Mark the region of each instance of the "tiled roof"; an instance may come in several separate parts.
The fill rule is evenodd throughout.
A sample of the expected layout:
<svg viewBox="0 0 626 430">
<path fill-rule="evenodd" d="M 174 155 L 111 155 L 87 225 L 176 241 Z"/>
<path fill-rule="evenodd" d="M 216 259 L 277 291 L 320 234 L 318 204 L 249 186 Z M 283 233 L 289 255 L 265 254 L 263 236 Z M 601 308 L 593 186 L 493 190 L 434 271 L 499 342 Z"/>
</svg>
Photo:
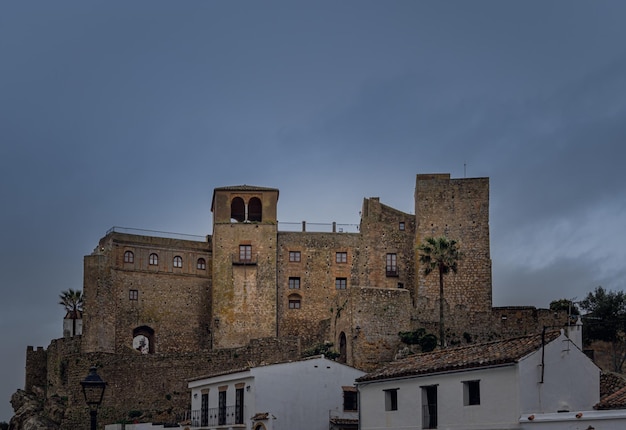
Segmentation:
<svg viewBox="0 0 626 430">
<path fill-rule="evenodd" d="M 610 409 L 626 409 L 626 380 L 619 375 L 604 372 L 601 374 L 600 385 L 600 391 L 601 399 L 599 403 L 593 407 L 595 409 L 603 410 Z"/>
<path fill-rule="evenodd" d="M 245 185 L 228 186 L 215 188 L 214 190 L 217 191 L 278 191 L 278 189 L 274 188 L 255 186 L 249 185 L 243 184 Z"/>
<path fill-rule="evenodd" d="M 404 359 L 392 362 L 377 370 L 357 379 L 357 382 L 361 382 L 427 374 L 465 369 L 485 367 L 504 364 L 513 363 L 541 347 L 542 343 L 542 334 L 536 334 L 527 336 L 454 348 L 448 348 L 426 353 L 417 354 Z M 545 334 L 545 343 L 550 342 L 560 336 L 560 331 L 550 331 Z"/>
<path fill-rule="evenodd" d="M 622 375 L 615 373 L 602 371 L 600 378 L 600 397 L 602 398 L 612 394 L 626 386 L 626 380 Z"/>
</svg>

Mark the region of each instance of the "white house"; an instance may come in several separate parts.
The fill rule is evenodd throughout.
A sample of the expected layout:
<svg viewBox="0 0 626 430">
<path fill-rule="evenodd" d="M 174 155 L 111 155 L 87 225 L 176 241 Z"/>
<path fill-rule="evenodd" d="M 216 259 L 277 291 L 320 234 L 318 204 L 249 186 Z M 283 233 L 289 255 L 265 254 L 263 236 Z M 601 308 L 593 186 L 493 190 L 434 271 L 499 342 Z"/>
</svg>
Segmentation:
<svg viewBox="0 0 626 430">
<path fill-rule="evenodd" d="M 323 355 L 299 361 L 254 367 L 199 378 L 189 381 L 188 386 L 191 390 L 192 429 L 303 430 L 356 429 L 358 416 L 355 380 L 365 373 L 343 364 L 327 359 Z"/>
<path fill-rule="evenodd" d="M 527 429 L 531 430 L 558 429 L 626 429 L 626 415 L 621 411 L 607 411 L 593 410 L 600 400 L 600 369 L 562 332 L 555 331 L 540 334 L 419 354 L 389 364 L 358 379 L 357 383 L 360 399 L 360 430 L 387 429 L 493 429 Z"/>
</svg>

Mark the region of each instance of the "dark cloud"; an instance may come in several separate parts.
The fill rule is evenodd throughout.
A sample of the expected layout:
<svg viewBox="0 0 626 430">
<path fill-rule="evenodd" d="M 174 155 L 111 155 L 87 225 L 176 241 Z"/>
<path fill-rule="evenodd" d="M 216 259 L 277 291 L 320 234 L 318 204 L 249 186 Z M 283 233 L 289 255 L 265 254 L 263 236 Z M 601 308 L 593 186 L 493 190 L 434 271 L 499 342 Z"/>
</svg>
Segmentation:
<svg viewBox="0 0 626 430">
<path fill-rule="evenodd" d="M 60 335 L 63 312 L 56 303 L 59 291 L 82 286 L 82 259 L 112 225 L 202 235 L 211 233 L 210 201 L 213 187 L 246 183 L 280 188 L 279 220 L 290 221 L 357 223 L 362 197 L 379 196 L 383 203 L 411 213 L 415 173 L 436 172 L 491 177 L 491 230 L 495 305 L 547 305 L 552 299 L 583 295 L 600 284 L 610 289 L 624 289 L 625 195 L 624 150 L 626 103 L 622 96 L 626 81 L 626 27 L 622 24 L 626 4 L 612 1 L 497 2 L 318 2 L 305 5 L 290 2 L 238 3 L 140 1 L 89 3 L 66 0 L 53 2 L 5 2 L 0 4 L 0 223 L 0 281 L 6 296 L 0 303 L 0 342 L 6 347 L 1 372 L 0 421 L 10 419 L 9 395 L 23 384 L 25 345 L 43 346 Z"/>
</svg>

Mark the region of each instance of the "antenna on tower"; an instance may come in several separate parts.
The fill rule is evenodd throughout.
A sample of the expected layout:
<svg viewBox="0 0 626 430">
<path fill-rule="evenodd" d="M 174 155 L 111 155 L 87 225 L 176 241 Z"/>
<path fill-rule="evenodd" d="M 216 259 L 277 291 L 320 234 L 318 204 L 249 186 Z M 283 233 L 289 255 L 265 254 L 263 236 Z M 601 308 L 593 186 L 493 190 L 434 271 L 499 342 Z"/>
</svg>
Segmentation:
<svg viewBox="0 0 626 430">
<path fill-rule="evenodd" d="M 466 168 L 467 164 L 468 163 L 464 162 L 464 178 L 466 178 Z"/>
</svg>

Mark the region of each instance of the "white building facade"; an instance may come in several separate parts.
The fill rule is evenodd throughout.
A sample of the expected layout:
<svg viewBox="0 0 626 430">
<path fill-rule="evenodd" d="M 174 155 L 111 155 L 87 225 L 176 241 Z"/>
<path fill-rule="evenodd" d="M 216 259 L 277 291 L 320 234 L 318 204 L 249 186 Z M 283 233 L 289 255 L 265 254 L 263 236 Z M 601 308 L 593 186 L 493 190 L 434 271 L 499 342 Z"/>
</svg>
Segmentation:
<svg viewBox="0 0 626 430">
<path fill-rule="evenodd" d="M 599 402 L 600 369 L 563 333 L 553 332 L 466 347 L 445 349 L 413 356 L 388 365 L 359 379 L 357 383 L 360 397 L 360 430 L 393 429 L 397 430 L 422 429 L 506 430 L 511 429 L 589 429 L 626 428 L 626 420 L 615 421 L 622 427 L 605 426 L 619 414 L 615 411 L 594 411 L 593 407 Z M 597 426 L 598 419 L 602 421 L 602 426 Z"/>
<path fill-rule="evenodd" d="M 189 382 L 188 386 L 191 390 L 192 429 L 305 430 L 328 430 L 332 422 L 343 422 L 348 424 L 345 428 L 355 428 L 358 416 L 356 397 L 355 380 L 364 375 L 364 372 L 319 356 L 300 361 L 255 367 L 220 375 L 198 378 Z"/>
</svg>

